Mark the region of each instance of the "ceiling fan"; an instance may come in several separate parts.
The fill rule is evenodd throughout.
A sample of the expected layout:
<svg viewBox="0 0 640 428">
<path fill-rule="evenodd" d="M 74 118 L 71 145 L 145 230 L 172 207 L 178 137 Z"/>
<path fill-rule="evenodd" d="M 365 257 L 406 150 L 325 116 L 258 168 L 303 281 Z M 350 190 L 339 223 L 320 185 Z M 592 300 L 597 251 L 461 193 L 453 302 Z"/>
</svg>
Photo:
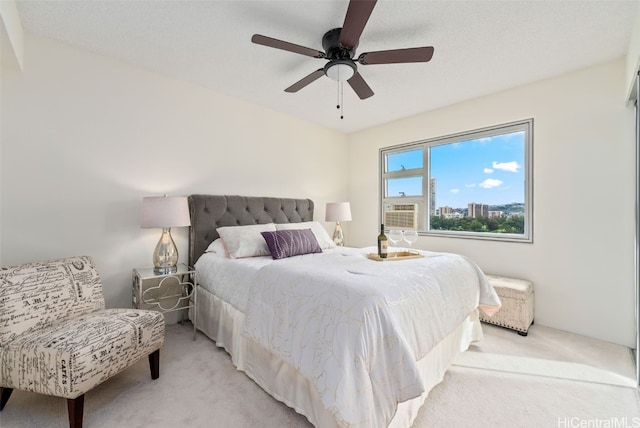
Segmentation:
<svg viewBox="0 0 640 428">
<path fill-rule="evenodd" d="M 316 58 L 329 60 L 324 67 L 313 72 L 287 88 L 284 92 L 297 92 L 324 75 L 340 82 L 347 81 L 360 99 L 367 99 L 375 94 L 358 71 L 356 62 L 362 65 L 421 62 L 427 62 L 431 60 L 434 51 L 433 47 L 423 47 L 367 52 L 360 54 L 356 59 L 355 51 L 358 46 L 359 39 L 372 12 L 377 0 L 350 0 L 342 28 L 335 28 L 325 33 L 322 39 L 322 45 L 325 52 L 257 34 L 252 35 L 252 42 L 258 44 Z"/>
</svg>

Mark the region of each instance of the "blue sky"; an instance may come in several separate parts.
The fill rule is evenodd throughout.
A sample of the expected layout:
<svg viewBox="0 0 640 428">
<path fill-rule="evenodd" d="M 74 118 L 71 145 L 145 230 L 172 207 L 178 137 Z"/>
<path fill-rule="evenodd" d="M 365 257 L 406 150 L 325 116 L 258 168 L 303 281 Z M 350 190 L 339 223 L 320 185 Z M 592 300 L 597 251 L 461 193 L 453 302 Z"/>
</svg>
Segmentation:
<svg viewBox="0 0 640 428">
<path fill-rule="evenodd" d="M 468 203 L 473 202 L 494 205 L 515 202 L 524 202 L 524 168 L 525 156 L 524 131 L 496 136 L 431 147 L 431 176 L 437 179 L 436 207 L 449 206 L 455 208 L 466 208 Z M 389 156 L 389 170 L 400 170 L 399 165 L 404 165 L 406 169 L 418 168 L 422 167 L 421 150 L 417 150 L 401 154 Z M 404 190 L 407 195 L 418 194 L 421 182 L 418 178 L 403 182 L 389 185 L 389 197 Z"/>
</svg>

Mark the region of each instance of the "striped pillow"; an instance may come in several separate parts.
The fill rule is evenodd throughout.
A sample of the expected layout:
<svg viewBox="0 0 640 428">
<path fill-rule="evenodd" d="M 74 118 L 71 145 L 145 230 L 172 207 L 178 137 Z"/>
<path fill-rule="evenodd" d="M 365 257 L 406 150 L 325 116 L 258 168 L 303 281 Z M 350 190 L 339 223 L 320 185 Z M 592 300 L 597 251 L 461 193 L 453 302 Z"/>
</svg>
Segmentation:
<svg viewBox="0 0 640 428">
<path fill-rule="evenodd" d="M 271 253 L 273 259 L 280 259 L 293 256 L 314 253 L 321 253 L 322 251 L 314 234 L 310 229 L 294 229 L 290 230 L 280 230 L 273 232 L 269 231 L 261 232 Z"/>
</svg>

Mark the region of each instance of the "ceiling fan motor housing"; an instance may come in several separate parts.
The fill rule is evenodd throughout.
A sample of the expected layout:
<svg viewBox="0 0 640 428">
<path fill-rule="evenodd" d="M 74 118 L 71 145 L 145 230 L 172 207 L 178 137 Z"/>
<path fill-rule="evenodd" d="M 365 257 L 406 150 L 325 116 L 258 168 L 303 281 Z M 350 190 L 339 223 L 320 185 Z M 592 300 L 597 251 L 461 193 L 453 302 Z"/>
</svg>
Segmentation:
<svg viewBox="0 0 640 428">
<path fill-rule="evenodd" d="M 322 45 L 326 54 L 326 58 L 331 60 L 338 59 L 352 59 L 358 44 L 357 44 L 350 49 L 340 45 L 339 41 L 342 28 L 335 28 L 325 33 L 322 39 Z"/>
<path fill-rule="evenodd" d="M 349 79 L 357 72 L 357 66 L 352 59 L 355 49 L 357 45 L 350 49 L 340 45 L 339 41 L 342 28 L 335 28 L 325 33 L 322 40 L 322 44 L 329 62 L 325 65 L 324 70 L 325 75 L 331 79 L 337 81 L 344 81 Z"/>
</svg>

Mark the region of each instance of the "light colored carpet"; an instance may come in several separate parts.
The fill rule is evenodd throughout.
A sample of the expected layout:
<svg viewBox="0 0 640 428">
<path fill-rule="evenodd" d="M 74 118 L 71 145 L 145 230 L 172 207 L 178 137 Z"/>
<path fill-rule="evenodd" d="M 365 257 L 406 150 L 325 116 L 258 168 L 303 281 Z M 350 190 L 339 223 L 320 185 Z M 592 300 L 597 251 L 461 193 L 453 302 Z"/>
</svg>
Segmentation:
<svg viewBox="0 0 640 428">
<path fill-rule="evenodd" d="M 627 348 L 536 325 L 532 326 L 528 337 L 522 337 L 511 331 L 484 324 L 485 339 L 465 353 L 447 373 L 443 382 L 433 389 L 414 424 L 414 428 L 465 427 L 564 427 L 601 426 L 640 427 L 640 397 L 634 383 L 633 357 Z M 161 372 L 159 380 L 151 381 L 146 359 L 87 393 L 85 400 L 84 428 L 116 427 L 278 427 L 307 428 L 311 426 L 306 419 L 272 398 L 232 365 L 228 355 L 202 334 L 192 341 L 190 324 L 168 326 L 165 345 L 161 352 Z M 16 390 L 0 415 L 0 427 L 68 427 L 66 400 Z"/>
</svg>

